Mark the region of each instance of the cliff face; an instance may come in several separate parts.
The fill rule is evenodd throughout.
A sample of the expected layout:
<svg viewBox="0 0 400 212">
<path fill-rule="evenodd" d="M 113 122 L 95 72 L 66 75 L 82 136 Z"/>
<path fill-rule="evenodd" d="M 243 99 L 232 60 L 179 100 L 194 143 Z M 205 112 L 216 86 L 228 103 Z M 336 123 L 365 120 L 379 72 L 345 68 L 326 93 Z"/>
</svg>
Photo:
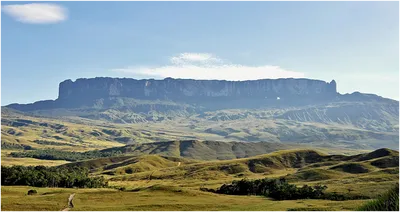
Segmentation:
<svg viewBox="0 0 400 212">
<path fill-rule="evenodd" d="M 221 98 L 226 99 L 240 99 L 244 98 L 255 99 L 271 99 L 300 98 L 310 98 L 333 97 L 337 94 L 335 81 L 328 83 L 319 80 L 301 79 L 278 79 L 274 80 L 268 79 L 248 81 L 201 80 L 181 79 L 177 79 L 167 78 L 163 80 L 139 80 L 123 78 L 94 78 L 90 79 L 78 79 L 74 82 L 68 79 L 60 84 L 58 101 L 69 100 L 80 100 L 95 99 L 113 97 L 125 97 L 138 99 L 161 100 L 183 100 L 190 99 L 194 100 L 215 99 Z"/>
<path fill-rule="evenodd" d="M 148 79 L 140 80 L 125 78 L 107 78 L 101 77 L 88 79 L 67 80 L 60 83 L 59 88 L 59 97 L 55 100 L 40 101 L 30 104 L 12 104 L 7 107 L 22 111 L 31 111 L 61 108 L 114 109 L 126 111 L 137 111 L 140 107 L 142 112 L 154 111 L 158 104 L 165 108 L 161 111 L 176 110 L 184 110 L 188 112 L 221 109 L 246 108 L 286 107 L 312 105 L 340 101 L 353 101 L 398 102 L 369 94 L 356 93 L 342 95 L 336 92 L 336 83 L 333 79 L 330 83 L 319 80 L 303 79 L 267 79 L 244 81 L 206 80 L 178 79 L 168 78 L 161 80 Z M 171 107 L 171 102 L 176 105 Z"/>
</svg>

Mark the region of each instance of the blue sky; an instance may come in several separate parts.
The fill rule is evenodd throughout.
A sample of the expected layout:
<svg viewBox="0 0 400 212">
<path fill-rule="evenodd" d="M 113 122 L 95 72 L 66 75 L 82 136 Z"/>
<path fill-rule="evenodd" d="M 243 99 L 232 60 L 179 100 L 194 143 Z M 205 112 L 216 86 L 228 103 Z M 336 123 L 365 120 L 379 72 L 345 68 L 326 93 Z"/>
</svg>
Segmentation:
<svg viewBox="0 0 400 212">
<path fill-rule="evenodd" d="M 29 103 L 40 100 L 57 98 L 59 83 L 66 79 L 86 78 L 99 76 L 145 78 L 164 78 L 169 76 L 177 78 L 216 79 L 228 79 L 232 80 L 289 77 L 304 77 L 328 81 L 336 79 L 339 93 L 350 93 L 357 91 L 376 94 L 399 100 L 399 2 L 62 2 L 28 5 L 30 2 L 2 2 L 1 25 L 1 106 L 13 103 Z"/>
</svg>

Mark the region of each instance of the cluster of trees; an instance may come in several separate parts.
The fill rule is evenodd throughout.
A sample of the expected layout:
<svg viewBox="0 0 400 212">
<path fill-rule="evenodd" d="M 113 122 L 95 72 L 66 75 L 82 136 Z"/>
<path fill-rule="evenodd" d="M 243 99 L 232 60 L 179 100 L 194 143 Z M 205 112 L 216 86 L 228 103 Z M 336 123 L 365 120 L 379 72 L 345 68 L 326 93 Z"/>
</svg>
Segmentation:
<svg viewBox="0 0 400 212">
<path fill-rule="evenodd" d="M 61 146 L 77 146 L 72 144 L 66 143 L 61 143 L 52 141 L 44 140 L 34 140 L 33 142 L 37 143 L 38 144 L 48 145 Z"/>
<path fill-rule="evenodd" d="M 27 157 L 39 159 L 50 160 L 65 160 L 74 162 L 75 161 L 105 157 L 109 157 L 124 154 L 120 151 L 114 151 L 102 152 L 97 150 L 84 152 L 75 152 L 63 151 L 52 149 L 37 149 L 37 150 L 21 152 L 14 152 L 10 153 L 10 156 L 15 157 L 22 158 Z"/>
<path fill-rule="evenodd" d="M 32 146 L 22 144 L 14 143 L 5 142 L 1 142 L 1 148 L 4 149 L 14 149 L 29 150 L 33 150 L 34 148 L 30 147 Z"/>
<path fill-rule="evenodd" d="M 324 190 L 328 187 L 319 185 L 313 187 L 306 185 L 299 188 L 294 185 L 288 183 L 285 178 L 275 179 L 266 179 L 249 180 L 245 179 L 238 181 L 233 181 L 232 184 L 225 184 L 220 187 L 216 192 L 221 194 L 240 195 L 261 195 L 279 200 L 307 199 L 309 198 L 314 199 L 320 199 L 324 194 Z"/>
<path fill-rule="evenodd" d="M 66 167 L 62 166 L 58 167 L 32 166 L 10 166 L 12 167 L 1 166 L 1 185 L 24 185 L 38 187 L 58 187 L 73 188 L 71 187 L 87 188 L 106 187 L 108 184 L 106 180 L 102 177 L 89 177 L 89 169 L 82 167 Z"/>
<path fill-rule="evenodd" d="M 319 185 L 313 186 L 304 185 L 301 187 L 288 183 L 285 178 L 275 179 L 270 179 L 266 178 L 264 179 L 251 180 L 243 179 L 239 181 L 234 181 L 230 184 L 225 184 L 215 191 L 214 192 L 216 193 L 232 195 L 260 195 L 276 199 L 277 200 L 283 200 L 306 199 L 324 199 L 337 200 L 360 199 L 365 199 L 369 197 L 361 196 L 348 195 L 333 193 L 326 193 L 327 186 L 323 185 Z"/>
</svg>

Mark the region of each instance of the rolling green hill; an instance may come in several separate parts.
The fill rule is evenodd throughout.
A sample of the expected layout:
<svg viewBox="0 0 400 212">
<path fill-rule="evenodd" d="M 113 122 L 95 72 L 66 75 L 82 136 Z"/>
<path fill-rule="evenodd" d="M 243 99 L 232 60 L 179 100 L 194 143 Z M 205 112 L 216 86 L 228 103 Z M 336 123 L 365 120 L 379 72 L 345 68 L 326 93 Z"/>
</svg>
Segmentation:
<svg viewBox="0 0 400 212">
<path fill-rule="evenodd" d="M 225 160 L 248 157 L 267 153 L 279 150 L 293 148 L 295 147 L 279 143 L 261 142 L 254 143 L 236 142 L 206 141 L 192 140 L 180 140 L 176 141 L 159 142 L 136 144 L 129 145 L 101 150 L 101 152 L 120 151 L 125 154 L 131 154 L 135 155 L 146 154 L 158 154 L 167 156 L 180 157 L 203 160 Z"/>
<path fill-rule="evenodd" d="M 398 164 L 394 164 L 399 158 L 399 152 L 388 149 L 380 149 L 369 153 L 355 155 L 351 156 L 337 155 L 327 155 L 317 151 L 311 150 L 282 150 L 266 154 L 253 157 L 239 159 L 216 161 L 198 161 L 181 158 L 156 155 L 150 155 L 134 156 L 128 155 L 88 160 L 74 163 L 66 164 L 66 166 L 83 166 L 89 168 L 95 173 L 100 173 L 108 175 L 122 175 L 113 179 L 127 179 L 134 180 L 147 179 L 150 173 L 155 179 L 212 179 L 214 180 L 226 178 L 228 176 L 235 177 L 242 176 L 253 177 L 266 174 L 270 175 L 282 173 L 282 170 L 292 174 L 287 178 L 297 181 L 310 181 L 334 179 L 357 174 L 384 172 L 397 167 L 398 173 Z M 375 164 L 376 161 L 381 161 L 385 160 L 385 166 Z M 153 171 L 157 171 L 153 176 Z"/>
</svg>

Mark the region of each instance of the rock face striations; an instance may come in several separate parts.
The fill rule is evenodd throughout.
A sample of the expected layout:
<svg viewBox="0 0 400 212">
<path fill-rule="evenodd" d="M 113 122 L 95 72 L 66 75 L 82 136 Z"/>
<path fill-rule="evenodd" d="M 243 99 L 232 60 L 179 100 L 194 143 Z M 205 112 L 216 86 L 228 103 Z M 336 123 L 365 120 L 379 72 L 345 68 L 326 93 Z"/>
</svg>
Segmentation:
<svg viewBox="0 0 400 212">
<path fill-rule="evenodd" d="M 48 100 L 25 105 L 15 104 L 7 106 L 16 110 L 26 111 L 57 108 L 73 108 L 85 106 L 91 107 L 95 102 L 118 98 L 127 98 L 141 100 L 156 100 L 192 104 L 210 109 L 237 108 L 248 108 L 305 104 L 312 104 L 317 102 L 334 100 L 338 94 L 336 90 L 336 82 L 333 80 L 329 83 L 320 80 L 300 79 L 267 79 L 244 81 L 206 80 L 178 79 L 168 78 L 161 80 L 147 79 L 149 80 L 140 80 L 125 78 L 108 78 L 101 77 L 88 79 L 67 80 L 60 83 L 58 99 L 54 101 Z"/>
<path fill-rule="evenodd" d="M 74 82 L 69 80 L 60 83 L 59 92 L 59 100 L 69 99 L 94 98 L 94 99 L 112 97 L 126 97 L 138 99 L 142 99 L 183 100 L 193 98 L 217 98 L 221 97 L 236 98 L 267 98 L 276 99 L 277 97 L 284 98 L 305 97 L 336 96 L 336 84 L 334 80 L 329 83 L 320 80 L 300 79 L 278 79 L 274 80 L 268 79 L 248 81 L 203 80 L 177 79 L 167 78 L 163 80 L 139 80 L 123 78 L 93 78 L 91 79 L 79 79 Z"/>
</svg>

